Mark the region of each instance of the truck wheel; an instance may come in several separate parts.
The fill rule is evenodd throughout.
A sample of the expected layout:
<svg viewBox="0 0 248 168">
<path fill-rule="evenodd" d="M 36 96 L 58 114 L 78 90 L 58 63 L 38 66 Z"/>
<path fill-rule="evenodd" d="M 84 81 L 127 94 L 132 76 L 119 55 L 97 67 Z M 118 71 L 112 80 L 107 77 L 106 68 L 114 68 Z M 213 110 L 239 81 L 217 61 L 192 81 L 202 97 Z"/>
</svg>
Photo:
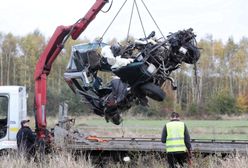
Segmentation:
<svg viewBox="0 0 248 168">
<path fill-rule="evenodd" d="M 140 88 L 145 95 L 157 101 L 163 101 L 165 97 L 165 92 L 158 86 L 152 83 L 149 83 L 142 85 Z"/>
</svg>

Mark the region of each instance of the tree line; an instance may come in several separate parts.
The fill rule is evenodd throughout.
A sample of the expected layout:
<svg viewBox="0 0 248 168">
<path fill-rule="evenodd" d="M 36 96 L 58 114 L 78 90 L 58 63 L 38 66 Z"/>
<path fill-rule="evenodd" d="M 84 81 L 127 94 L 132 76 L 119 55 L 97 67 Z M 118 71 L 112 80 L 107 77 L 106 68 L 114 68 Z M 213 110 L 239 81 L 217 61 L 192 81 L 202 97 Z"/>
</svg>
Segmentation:
<svg viewBox="0 0 248 168">
<path fill-rule="evenodd" d="M 231 36 L 226 42 L 214 39 L 210 34 L 204 38 L 198 41 L 198 45 L 201 49 L 201 57 L 195 66 L 191 65 L 183 64 L 181 69 L 175 71 L 172 75 L 177 83 L 177 90 L 173 92 L 168 83 L 163 84 L 163 88 L 166 92 L 166 100 L 160 103 L 151 100 L 150 107 L 146 108 L 137 106 L 131 109 L 129 113 L 142 113 L 148 115 L 164 116 L 171 111 L 178 111 L 190 116 L 199 115 L 197 116 L 219 114 L 240 114 L 248 112 L 248 83 L 246 82 L 248 77 L 247 69 L 248 57 L 248 37 L 243 37 L 239 42 L 235 42 Z M 29 113 L 32 113 L 34 93 L 34 72 L 37 61 L 40 55 L 44 49 L 48 41 L 45 37 L 39 30 L 38 30 L 24 36 L 16 36 L 11 33 L 6 34 L 0 33 L 0 85 L 23 85 L 27 87 L 29 91 L 28 104 Z M 75 96 L 64 81 L 63 77 L 70 55 L 72 45 L 90 41 L 87 39 L 75 40 L 68 40 L 63 50 L 54 62 L 51 72 L 47 80 L 47 95 L 48 99 L 47 104 L 47 113 L 51 115 L 57 114 L 60 102 L 67 102 L 69 106 L 69 111 L 75 114 L 89 113 L 89 108 L 81 101 L 79 97 Z M 104 73 L 100 74 L 106 79 L 110 79 L 110 75 Z"/>
</svg>

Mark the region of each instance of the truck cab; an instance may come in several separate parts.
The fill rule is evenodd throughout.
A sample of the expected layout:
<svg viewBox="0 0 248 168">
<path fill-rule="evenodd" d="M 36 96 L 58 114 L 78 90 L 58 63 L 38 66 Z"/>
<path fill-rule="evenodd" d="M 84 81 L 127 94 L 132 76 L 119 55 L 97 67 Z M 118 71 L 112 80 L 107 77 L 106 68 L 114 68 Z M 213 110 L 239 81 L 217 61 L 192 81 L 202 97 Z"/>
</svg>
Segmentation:
<svg viewBox="0 0 248 168">
<path fill-rule="evenodd" d="M 16 135 L 20 127 L 20 124 L 23 119 L 27 117 L 27 99 L 26 88 L 22 86 L 0 86 L 0 151 L 5 150 L 16 150 L 17 148 L 16 139 Z"/>
</svg>

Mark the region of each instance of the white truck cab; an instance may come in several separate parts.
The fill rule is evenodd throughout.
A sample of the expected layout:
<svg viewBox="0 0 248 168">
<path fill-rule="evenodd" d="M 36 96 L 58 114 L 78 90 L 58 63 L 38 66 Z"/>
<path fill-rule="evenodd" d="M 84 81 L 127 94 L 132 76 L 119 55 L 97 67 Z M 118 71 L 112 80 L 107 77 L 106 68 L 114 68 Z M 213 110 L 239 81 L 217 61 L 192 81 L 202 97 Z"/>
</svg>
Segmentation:
<svg viewBox="0 0 248 168">
<path fill-rule="evenodd" d="M 17 148 L 16 139 L 16 135 L 20 127 L 20 122 L 27 117 L 27 99 L 26 88 L 22 86 L 0 86 L 0 151 L 3 150 L 16 150 Z"/>
</svg>

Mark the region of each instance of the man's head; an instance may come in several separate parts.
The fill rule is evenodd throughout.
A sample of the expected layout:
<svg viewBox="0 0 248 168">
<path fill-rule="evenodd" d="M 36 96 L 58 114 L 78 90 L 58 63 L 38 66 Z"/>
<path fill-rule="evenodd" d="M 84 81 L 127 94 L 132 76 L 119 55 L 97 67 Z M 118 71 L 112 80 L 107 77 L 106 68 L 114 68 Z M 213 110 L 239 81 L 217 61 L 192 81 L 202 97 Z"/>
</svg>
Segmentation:
<svg viewBox="0 0 248 168">
<path fill-rule="evenodd" d="M 25 119 L 21 121 L 21 127 L 30 126 L 28 124 L 30 120 L 28 119 L 30 118 L 25 118 Z"/>
<path fill-rule="evenodd" d="M 170 120 L 180 120 L 180 118 L 179 113 L 175 112 L 172 112 L 171 115 Z"/>
</svg>

